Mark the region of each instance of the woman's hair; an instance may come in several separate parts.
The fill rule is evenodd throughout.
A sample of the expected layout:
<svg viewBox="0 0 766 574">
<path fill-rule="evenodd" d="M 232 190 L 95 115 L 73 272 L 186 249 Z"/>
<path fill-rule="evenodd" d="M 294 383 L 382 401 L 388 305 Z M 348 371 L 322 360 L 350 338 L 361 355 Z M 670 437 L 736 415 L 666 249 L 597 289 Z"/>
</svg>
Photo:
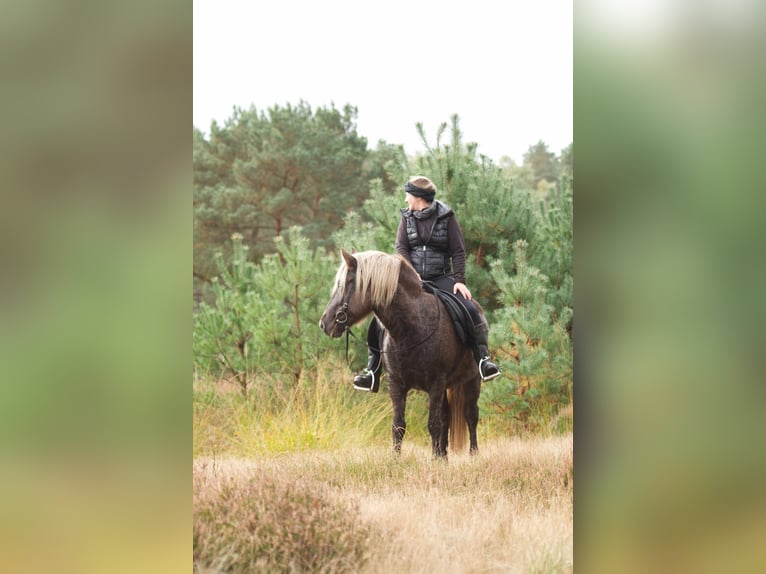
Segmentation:
<svg viewBox="0 0 766 574">
<path fill-rule="evenodd" d="M 430 179 L 426 177 L 421 175 L 413 176 L 407 181 L 410 183 L 421 189 L 436 192 L 437 190 L 435 185 Z"/>
</svg>

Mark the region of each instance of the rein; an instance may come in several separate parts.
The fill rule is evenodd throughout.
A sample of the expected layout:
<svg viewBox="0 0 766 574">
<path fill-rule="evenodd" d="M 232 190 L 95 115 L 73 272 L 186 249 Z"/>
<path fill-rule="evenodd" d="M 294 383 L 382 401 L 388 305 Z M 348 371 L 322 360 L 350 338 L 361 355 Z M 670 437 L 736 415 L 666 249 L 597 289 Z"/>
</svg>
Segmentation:
<svg viewBox="0 0 766 574">
<path fill-rule="evenodd" d="M 349 361 L 348 355 L 349 351 L 349 335 L 356 337 L 351 330 L 351 328 L 347 325 L 348 319 L 347 311 L 349 302 L 353 296 L 353 290 L 349 289 L 349 295 L 338 310 L 335 313 L 335 322 L 340 325 L 343 325 L 346 336 L 346 340 L 345 351 L 347 364 Z"/>
<path fill-rule="evenodd" d="M 351 331 L 351 328 L 346 328 L 345 332 L 346 336 L 346 342 L 345 349 L 346 361 L 350 366 L 349 358 L 348 353 L 349 355 L 349 335 L 355 338 L 357 338 L 355 334 Z"/>
</svg>

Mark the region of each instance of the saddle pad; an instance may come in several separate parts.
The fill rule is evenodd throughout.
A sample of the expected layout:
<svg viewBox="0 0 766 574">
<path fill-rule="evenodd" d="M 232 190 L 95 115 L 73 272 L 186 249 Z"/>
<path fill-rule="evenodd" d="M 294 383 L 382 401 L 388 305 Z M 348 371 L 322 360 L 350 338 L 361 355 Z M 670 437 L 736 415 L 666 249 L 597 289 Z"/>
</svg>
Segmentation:
<svg viewBox="0 0 766 574">
<path fill-rule="evenodd" d="M 457 335 L 462 343 L 472 349 L 475 345 L 475 335 L 473 323 L 470 314 L 463 303 L 462 298 L 441 289 L 435 284 L 429 281 L 423 281 L 422 284 L 425 291 L 433 294 L 443 302 L 451 319 Z"/>
</svg>

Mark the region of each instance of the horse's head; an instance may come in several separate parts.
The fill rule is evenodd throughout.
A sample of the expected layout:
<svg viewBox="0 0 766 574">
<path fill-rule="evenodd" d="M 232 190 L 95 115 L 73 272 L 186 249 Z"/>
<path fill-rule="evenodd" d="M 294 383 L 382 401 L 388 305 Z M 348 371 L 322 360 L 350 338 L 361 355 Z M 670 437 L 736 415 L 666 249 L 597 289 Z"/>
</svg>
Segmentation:
<svg viewBox="0 0 766 574">
<path fill-rule="evenodd" d="M 377 307 L 388 305 L 392 300 L 398 280 L 400 260 L 397 256 L 388 255 L 381 252 L 371 251 L 354 254 L 341 250 L 343 261 L 337 271 L 330 299 L 320 320 L 319 326 L 330 337 L 339 337 L 347 330 L 364 319 Z"/>
<path fill-rule="evenodd" d="M 343 261 L 337 271 L 330 298 L 319 323 L 320 328 L 328 335 L 332 337 L 339 337 L 348 329 L 368 315 L 372 309 L 368 305 L 364 305 L 357 293 L 356 284 L 356 276 L 358 269 L 358 262 L 355 257 L 344 250 L 341 250 Z"/>
</svg>

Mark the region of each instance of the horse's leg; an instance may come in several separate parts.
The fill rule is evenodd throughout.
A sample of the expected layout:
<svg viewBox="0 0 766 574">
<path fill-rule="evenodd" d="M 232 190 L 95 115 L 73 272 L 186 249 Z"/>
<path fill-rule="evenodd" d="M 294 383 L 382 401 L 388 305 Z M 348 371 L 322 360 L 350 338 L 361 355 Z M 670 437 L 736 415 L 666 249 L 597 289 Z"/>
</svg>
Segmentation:
<svg viewBox="0 0 766 574">
<path fill-rule="evenodd" d="M 466 386 L 466 392 L 464 410 L 465 419 L 468 427 L 470 445 L 469 452 L 472 456 L 478 453 L 477 430 L 479 415 L 478 401 L 480 393 L 481 384 L 480 380 L 477 376 L 473 381 Z"/>
<path fill-rule="evenodd" d="M 443 441 L 442 436 L 443 428 L 442 424 L 443 418 L 443 403 L 446 398 L 446 392 L 443 385 L 435 384 L 429 393 L 429 408 L 428 429 L 432 439 L 432 453 L 435 458 L 446 458 L 446 441 Z"/>
<path fill-rule="evenodd" d="M 393 408 L 393 421 L 392 426 L 393 448 L 395 454 L 400 454 L 401 446 L 406 430 L 405 414 L 407 393 L 401 386 L 389 378 L 389 390 Z"/>
<path fill-rule="evenodd" d="M 446 391 L 444 391 L 441 409 L 441 431 L 440 442 L 443 452 L 447 453 L 448 447 L 448 441 L 450 422 L 450 407 Z"/>
</svg>

